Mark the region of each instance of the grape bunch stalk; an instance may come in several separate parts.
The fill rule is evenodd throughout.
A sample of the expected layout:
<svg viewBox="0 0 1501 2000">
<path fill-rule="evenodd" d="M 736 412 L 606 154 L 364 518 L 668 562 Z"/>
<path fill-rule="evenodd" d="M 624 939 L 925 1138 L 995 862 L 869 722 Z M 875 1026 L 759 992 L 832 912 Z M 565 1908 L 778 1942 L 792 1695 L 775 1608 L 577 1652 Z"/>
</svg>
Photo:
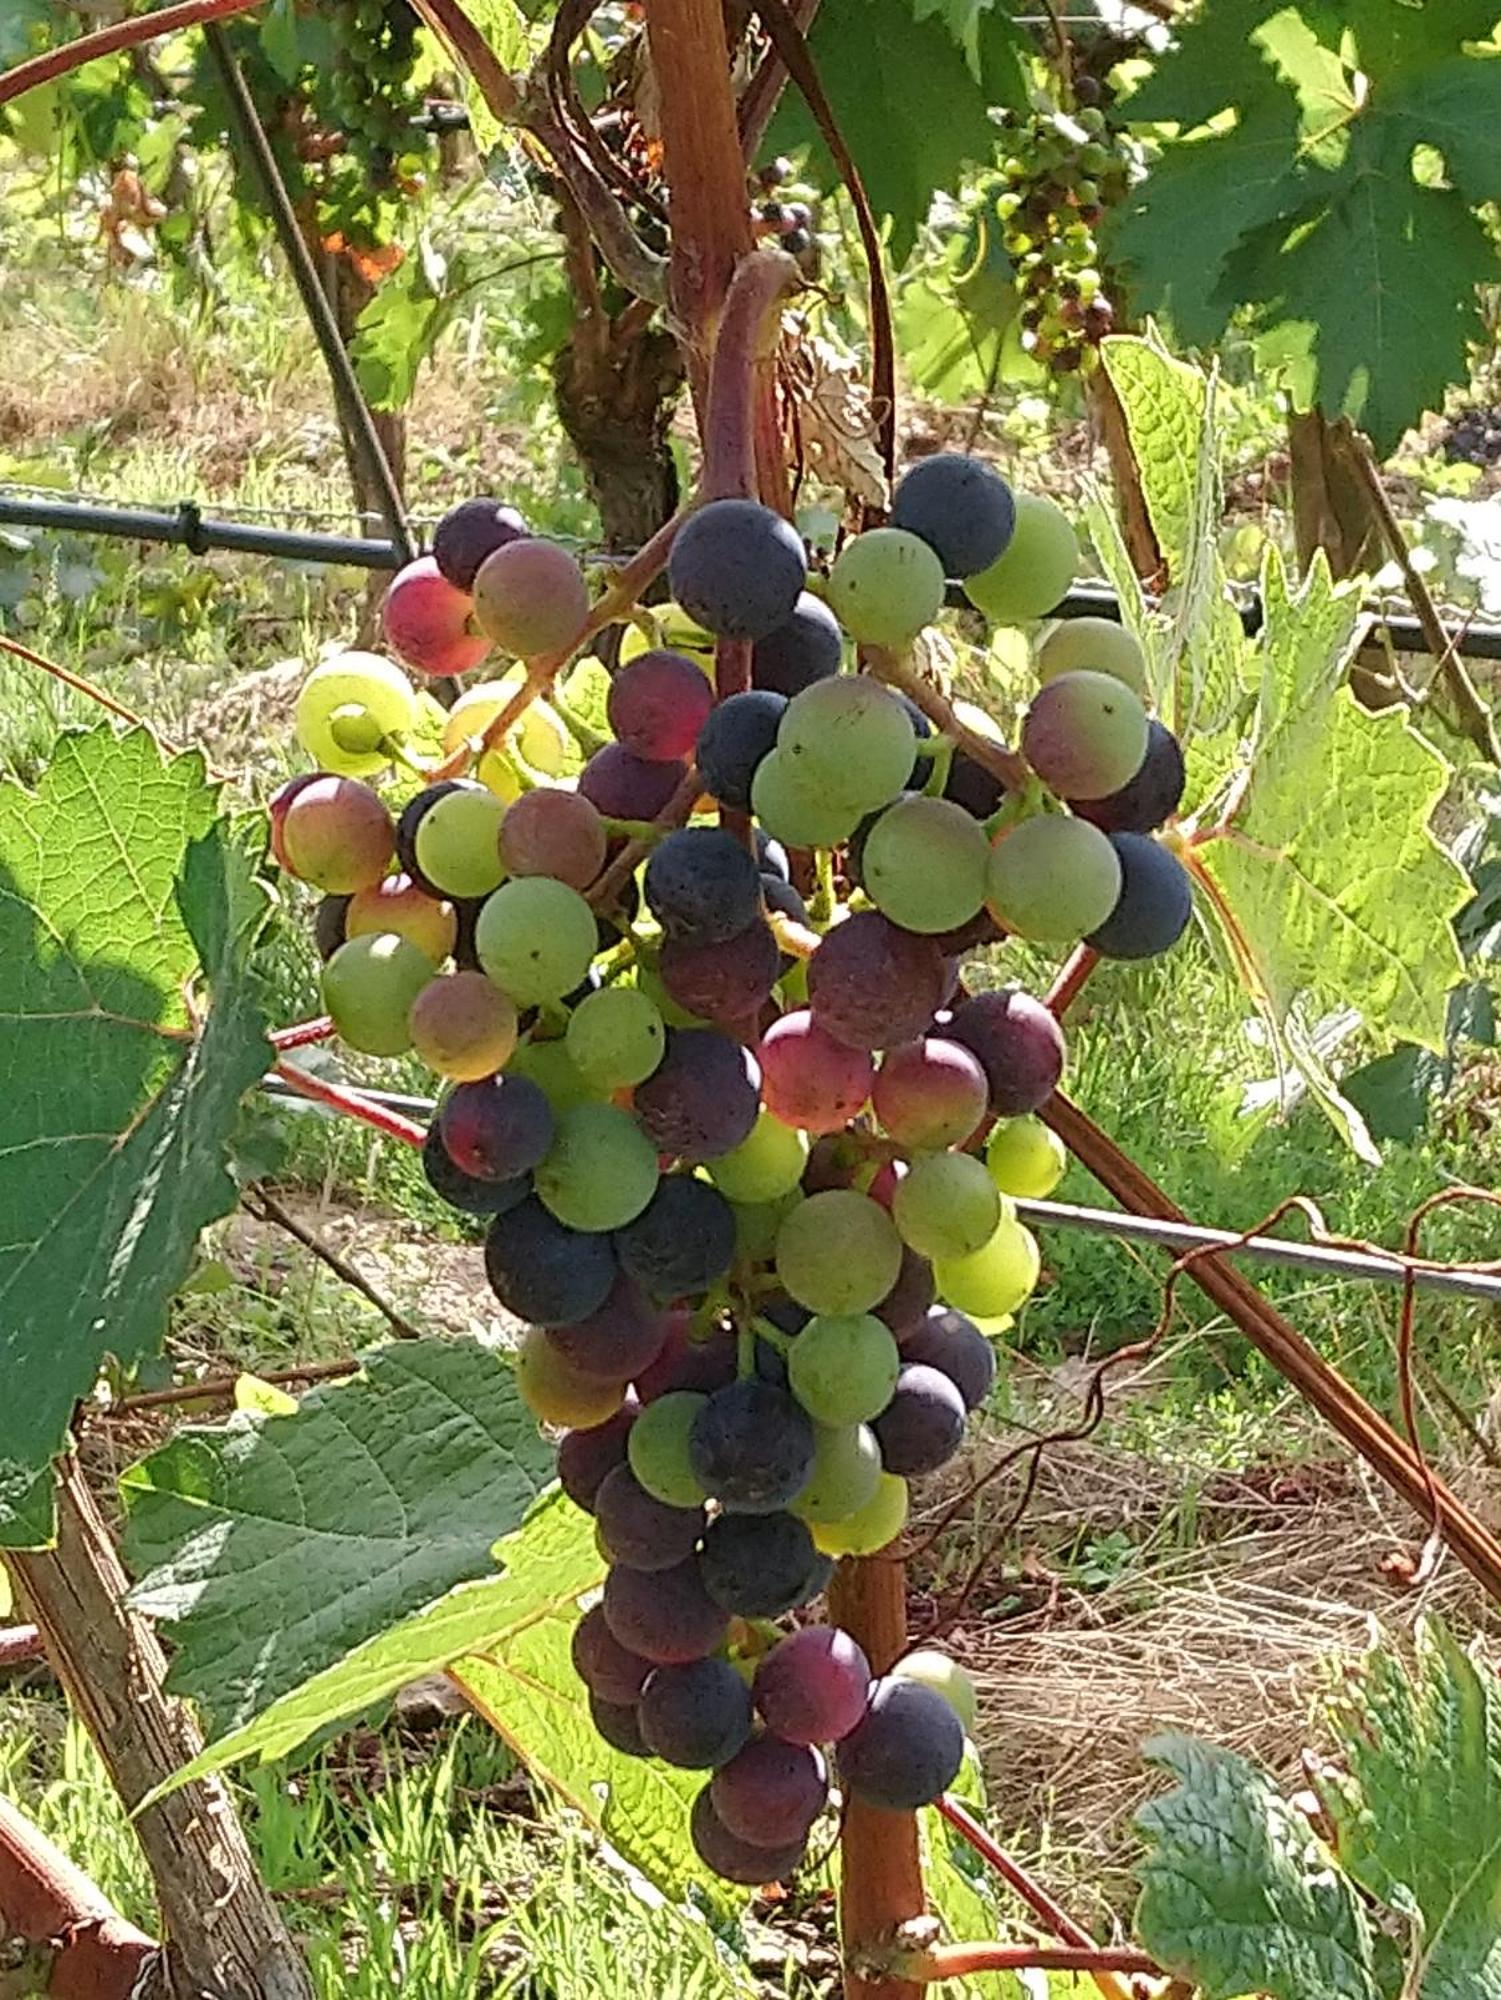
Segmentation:
<svg viewBox="0 0 1501 2000">
<path fill-rule="evenodd" d="M 1079 619 L 1041 628 L 1019 751 L 986 758 L 933 726 L 912 650 L 956 577 L 978 609 L 1010 623 L 1043 619 L 1071 584 L 1079 549 L 1065 516 L 969 456 L 943 453 L 916 463 L 897 486 L 888 523 L 852 537 L 815 590 L 796 529 L 751 499 L 710 499 L 680 526 L 667 564 L 675 618 L 749 650 L 750 685 L 717 701 L 705 652 L 627 645 L 608 689 L 610 735 L 567 780 L 556 710 L 512 701 L 523 676 L 576 650 L 590 607 L 580 563 L 494 499 L 464 502 L 391 586 L 384 617 L 390 652 L 418 675 L 472 674 L 497 652 L 510 665 L 466 691 L 444 721 L 446 749 L 472 752 L 469 776 L 432 775 L 411 747 L 422 698 L 395 659 L 351 652 L 320 664 L 301 690 L 296 731 L 320 769 L 290 780 L 271 803 L 271 848 L 287 873 L 324 893 L 315 917 L 327 1011 L 348 1046 L 374 1056 L 415 1052 L 444 1082 L 423 1157 L 437 1193 L 486 1225 L 485 1274 L 499 1303 L 527 1326 L 515 1359 L 520 1396 L 558 1442 L 560 1486 L 592 1519 L 608 1578 L 575 1630 L 574 1657 L 597 1729 L 618 1751 L 704 1772 L 690 1831 L 705 1866 L 738 1883 L 791 1874 L 831 1792 L 904 1811 L 935 1800 L 958 1773 L 974 1703 L 963 1672 L 929 1653 L 878 1677 L 848 1632 L 807 1620 L 837 1558 L 883 1550 L 904 1530 L 911 1486 L 953 1460 L 996 1372 L 995 1344 L 1038 1283 L 1039 1247 L 1014 1206 L 1057 1185 L 1063 1150 L 1038 1116 L 1064 1069 L 1064 1038 L 1050 1009 L 1015 985 L 967 993 L 960 957 L 1008 935 L 1133 960 L 1167 949 L 1188 923 L 1191 893 L 1170 826 L 1184 787 L 1179 745 L 1147 708 L 1142 651 L 1119 626 Z"/>
</svg>

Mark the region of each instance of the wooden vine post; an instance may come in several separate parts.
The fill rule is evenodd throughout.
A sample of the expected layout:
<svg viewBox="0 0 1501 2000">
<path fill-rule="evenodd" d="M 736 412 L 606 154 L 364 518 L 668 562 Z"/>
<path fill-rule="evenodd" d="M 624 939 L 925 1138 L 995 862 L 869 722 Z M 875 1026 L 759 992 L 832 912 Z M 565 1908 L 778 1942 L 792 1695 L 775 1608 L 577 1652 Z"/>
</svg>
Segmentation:
<svg viewBox="0 0 1501 2000">
<path fill-rule="evenodd" d="M 660 90 L 661 137 L 670 204 L 669 307 L 684 351 L 705 453 L 702 498 L 751 497 L 788 512 L 788 485 L 777 423 L 771 365 L 781 297 L 795 278 L 790 259 L 755 249 L 721 0 L 646 0 L 647 35 Z M 846 1962 L 845 2000 L 916 2000 L 924 1988 L 906 1978 L 864 1972 L 866 1954 L 925 1909 L 916 1817 L 855 1803 L 847 1807 L 841 1842 L 841 1931 Z M 831 1588 L 830 1616 L 862 1645 L 876 1673 L 887 1670 L 906 1647 L 906 1574 L 900 1559 L 842 1559 Z M 749 646 L 742 642 L 719 642 L 715 682 L 720 699 L 749 683 Z"/>
</svg>

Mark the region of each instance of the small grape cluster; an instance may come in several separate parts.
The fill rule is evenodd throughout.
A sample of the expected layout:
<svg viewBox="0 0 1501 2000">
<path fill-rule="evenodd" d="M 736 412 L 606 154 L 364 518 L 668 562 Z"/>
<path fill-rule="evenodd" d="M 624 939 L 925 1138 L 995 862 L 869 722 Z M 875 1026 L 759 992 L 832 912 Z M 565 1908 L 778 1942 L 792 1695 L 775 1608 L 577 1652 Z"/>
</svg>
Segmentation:
<svg viewBox="0 0 1501 2000">
<path fill-rule="evenodd" d="M 601 1734 L 619 1750 L 710 1773 L 691 1820 L 704 1863 L 735 1881 L 767 1882 L 795 1868 L 829 1788 L 829 1747 L 844 1794 L 895 1810 L 931 1802 L 959 1771 L 970 1713 L 962 1675 L 940 1659 L 877 1679 L 850 1635 L 828 1626 L 777 1627 L 823 1593 L 833 1559 L 885 1548 L 906 1524 L 910 1484 L 951 1460 L 996 1374 L 993 1342 L 1038 1282 L 1039 1248 L 1014 1206 L 1057 1185 L 1063 1150 L 1037 1115 L 1061 1078 L 1064 1038 L 1050 1009 L 1017 987 L 966 995 L 959 955 L 1008 934 L 1135 959 L 1167 948 L 1190 917 L 1189 878 L 1159 829 L 1178 808 L 1184 773 L 1176 741 L 1146 710 L 1141 649 L 1105 620 L 1066 620 L 1042 634 L 1019 763 L 932 729 L 909 653 L 957 577 L 976 607 L 1008 622 L 1041 618 L 1069 588 L 1079 551 L 1063 513 L 962 454 L 919 462 L 896 489 L 890 523 L 850 539 L 816 595 L 795 528 L 744 498 L 702 504 L 678 531 L 667 574 L 676 607 L 705 635 L 748 643 L 750 686 L 717 702 L 705 656 L 653 646 L 626 652 L 608 687 L 608 739 L 563 783 L 564 721 L 542 700 L 505 715 L 527 667 L 468 689 L 445 718 L 445 748 L 471 752 L 473 776 L 430 778 L 394 813 L 369 780 L 410 763 L 417 692 L 391 659 L 346 653 L 316 668 L 298 698 L 297 735 L 324 769 L 289 781 L 271 802 L 271 846 L 288 873 L 319 888 L 324 1004 L 346 1044 L 373 1055 L 416 1051 L 446 1085 L 423 1149 L 429 1181 L 448 1202 L 486 1221 L 485 1274 L 500 1304 L 528 1326 L 516 1356 L 520 1395 L 540 1422 L 560 1429 L 560 1485 L 592 1518 L 608 1570 L 602 1598 L 578 1624 L 574 1657 Z M 397 574 L 383 612 L 391 651 L 420 674 L 467 674 L 495 650 L 539 672 L 577 647 L 590 599 L 578 560 L 493 500 L 472 500 L 444 517 L 432 551 Z"/>
<path fill-rule="evenodd" d="M 1461 462 L 1487 469 L 1501 460 L 1501 409 L 1494 405 L 1486 407 L 1472 405 L 1458 412 L 1447 424 L 1442 435 L 1443 454 L 1450 463 Z"/>
<path fill-rule="evenodd" d="M 817 258 L 813 208 L 810 201 L 786 199 L 786 185 L 793 173 L 791 162 L 782 155 L 758 169 L 755 180 L 754 220 L 757 234 L 766 240 L 773 241 L 807 269 Z"/>
<path fill-rule="evenodd" d="M 390 179 L 395 161 L 412 149 L 413 97 L 409 81 L 417 59 L 418 17 L 406 0 L 331 0 L 327 13 L 336 59 L 326 81 L 333 121 L 347 134 L 374 178 L 383 184 Z"/>
<path fill-rule="evenodd" d="M 1126 134 L 1111 126 L 1104 106 L 1097 102 L 1067 113 L 1055 110 L 1000 113 L 1004 149 L 995 201 L 1005 251 L 1014 266 L 1022 298 L 1022 345 L 1058 374 L 1078 370 L 1087 351 L 1111 331 L 1114 313 L 1102 289 L 1096 228 L 1106 207 L 1121 201 L 1129 183 L 1132 164 Z"/>
</svg>

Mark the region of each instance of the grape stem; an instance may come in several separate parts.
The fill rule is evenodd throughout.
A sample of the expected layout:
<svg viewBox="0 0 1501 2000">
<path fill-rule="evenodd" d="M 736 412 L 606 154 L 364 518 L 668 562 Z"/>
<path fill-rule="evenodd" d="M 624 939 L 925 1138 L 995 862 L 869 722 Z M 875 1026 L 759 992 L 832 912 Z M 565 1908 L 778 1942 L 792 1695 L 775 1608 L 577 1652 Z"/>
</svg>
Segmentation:
<svg viewBox="0 0 1501 2000">
<path fill-rule="evenodd" d="M 274 1031 L 268 1036 L 273 1046 L 280 1052 L 328 1040 L 334 1035 L 335 1031 L 331 1018 L 326 1015 Z"/>
<path fill-rule="evenodd" d="M 1088 981 L 1100 961 L 1100 955 L 1087 945 L 1080 943 L 1063 966 L 1046 996 L 1045 1004 L 1057 1020 L 1061 1021 Z"/>
<path fill-rule="evenodd" d="M 97 59 L 185 29 L 252 10 L 262 0 L 183 0 L 183 4 L 169 6 L 124 20 L 73 39 L 0 73 L 0 101 L 1 105 Z"/>
<path fill-rule="evenodd" d="M 1012 1944 L 988 1942 L 939 1944 L 924 1950 L 900 1950 L 866 1955 L 873 1968 L 892 1972 L 903 1978 L 925 1983 L 964 1978 L 980 1973 L 1031 1970 L 1117 1975 L 1114 1992 L 1129 2000 L 1130 1989 L 1122 1975 L 1164 1978 L 1163 1969 L 1144 1953 L 1127 1947 Z"/>
<path fill-rule="evenodd" d="M 654 820 L 626 819 L 601 814 L 605 831 L 612 836 L 645 843 L 649 845 L 660 841 L 670 829 Z"/>
<path fill-rule="evenodd" d="M 662 833 L 682 825 L 687 821 L 701 793 L 701 783 L 696 768 L 690 767 L 674 793 L 653 822 L 649 822 L 650 838 L 634 838 L 623 847 L 588 890 L 586 898 L 595 909 L 608 906 Z"/>
<path fill-rule="evenodd" d="M 767 909 L 767 922 L 781 950 L 792 957 L 806 960 L 811 958 L 822 941 L 819 933 L 781 911 Z"/>
<path fill-rule="evenodd" d="M 752 1327 L 755 1335 L 774 1347 L 783 1354 L 790 1352 L 793 1342 L 793 1338 L 760 1314 L 752 1317 Z"/>
<path fill-rule="evenodd" d="M 364 1122 L 383 1134 L 418 1148 L 424 1144 L 426 1133 L 424 1127 L 375 1101 L 356 1089 L 328 1082 L 284 1060 L 277 1060 L 273 1071 L 289 1088 L 317 1102 Z"/>
<path fill-rule="evenodd" d="M 577 634 L 564 646 L 527 663 L 524 682 L 478 737 L 465 743 L 428 774 L 435 782 L 462 775 L 476 757 L 499 746 L 507 733 L 536 700 L 549 692 L 559 672 L 594 636 L 632 611 L 640 595 L 665 567 L 677 532 L 691 509 L 682 509 L 663 525 L 619 571 L 590 610 Z"/>
<path fill-rule="evenodd" d="M 1033 776 L 1023 757 L 964 725 L 948 698 L 916 671 L 909 659 L 885 648 L 867 647 L 860 650 L 872 674 L 907 695 L 937 729 L 1015 794 L 1025 790 Z"/>
<path fill-rule="evenodd" d="M 796 261 L 784 251 L 766 246 L 750 252 L 738 262 L 727 293 L 710 368 L 703 438 L 704 460 L 700 499 L 759 498 L 756 444 L 756 376 L 774 357 L 782 299 L 803 282 Z"/>
</svg>

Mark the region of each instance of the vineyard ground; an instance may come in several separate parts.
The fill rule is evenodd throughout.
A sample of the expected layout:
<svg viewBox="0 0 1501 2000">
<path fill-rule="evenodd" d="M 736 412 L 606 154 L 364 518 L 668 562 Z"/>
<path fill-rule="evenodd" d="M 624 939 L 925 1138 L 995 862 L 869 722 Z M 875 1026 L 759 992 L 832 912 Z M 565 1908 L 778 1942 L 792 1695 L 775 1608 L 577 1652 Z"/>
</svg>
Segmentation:
<svg viewBox="0 0 1501 2000">
<path fill-rule="evenodd" d="M 1292 1779 L 1330 1661 L 1437 1604 L 1466 1631 L 1479 1608 L 1452 1567 L 1414 1586 L 1415 1527 L 1351 1467 L 1185 1286 L 1180 1315 L 1155 1359 L 1121 1391 L 1096 1437 L 1050 1456 L 1022 1531 L 999 1545 L 951 1640 L 981 1675 L 995 1825 L 1079 1916 L 1104 1930 L 1121 1910 L 1131 1813 L 1146 1788 L 1137 1748 L 1152 1729 L 1179 1725 L 1256 1753 Z M 248 1777 L 253 1834 L 273 1886 L 293 1905 L 323 1991 L 363 2000 L 674 1993 L 716 2000 L 828 1992 L 833 1961 L 821 1912 L 772 1912 L 744 1956 L 599 1861 L 584 1833 L 534 1800 L 486 1731 L 395 1714 L 326 1743 L 303 1768 Z M 76 253 L 42 247 L 24 288 L 0 288 L 0 476 L 153 504 L 190 494 L 235 509 L 309 507 L 347 520 L 343 464 L 308 341 L 255 272 L 239 271 L 215 326 L 140 284 L 71 289 L 61 278 Z M 1096 1117 L 1205 1220 L 1248 1227 L 1293 1188 L 1320 1199 L 1334 1228 L 1395 1242 L 1401 1218 L 1448 1178 L 1501 1179 L 1501 1077 L 1477 1064 L 1434 1108 L 1426 1133 L 1373 1173 L 1353 1162 L 1307 1105 L 1282 1122 L 1243 1115 L 1244 1087 L 1268 1065 L 1197 945 L 1150 977 L 1112 971 L 1081 1007 L 1075 1089 Z M 264 794 L 285 769 L 286 659 L 355 629 L 358 579 L 120 546 L 0 548 L 0 621 L 43 651 L 79 667 Z M 429 1197 L 410 1159 L 322 1116 L 268 1113 L 246 1137 L 291 1210 L 354 1261 L 400 1313 L 435 1332 L 492 1323 L 475 1250 Z M 540 527 L 567 534 L 588 528 L 577 476 L 562 461 L 514 315 L 479 304 L 425 377 L 411 416 L 413 501 L 426 513 L 485 478 L 516 490 Z M 177 1308 L 170 1349 L 174 1376 L 280 1368 L 347 1355 L 389 1333 L 380 1313 L 275 1228 L 240 1217 L 214 1237 Z M 1096 1238 L 1051 1236 L 1046 1277 L 965 1468 L 973 1474 L 1020 1432 L 1072 1414 L 1092 1362 L 1152 1326 L 1161 1300 L 1162 1262 Z M 0 1690 L 0 1781 L 133 1916 L 150 1921 L 149 1890 L 121 1816 L 88 1747 L 43 1679 Z M 1272 1278 L 1270 1288 L 1299 1324 L 1384 1409 L 1393 1406 L 1392 1299 L 1358 1288 Z M 1420 1343 L 1440 1382 L 1483 1431 L 1493 1317 L 1474 1305 L 1429 1303 Z M 28 776 L 76 700 L 0 667 L 0 768 Z M 1002 1479 L 947 1541 L 943 1571 L 918 1570 L 917 1620 L 950 1604 L 1016 1499 Z M 1434 1459 L 1489 1519 L 1501 1516 L 1501 1474 L 1437 1403 L 1424 1399 Z M 312 969 L 286 928 L 264 967 L 279 1019 L 312 1012 Z M 102 1483 L 161 1432 L 158 1425 L 93 1424 L 88 1451 Z M 1433 1254 L 1478 1254 L 1480 1223 L 1455 1212 L 1434 1219 Z M 1247 415 L 1245 464 L 1265 461 L 1274 431 Z M 1060 489 L 1078 477 L 1078 454 L 1060 451 L 1049 472 Z M 1039 421 L 1022 410 L 1007 417 L 1010 436 L 1035 444 Z M 1062 1198 L 1098 1198 L 1076 1167 Z M 68 367 L 40 365 L 64 335 Z"/>
</svg>

